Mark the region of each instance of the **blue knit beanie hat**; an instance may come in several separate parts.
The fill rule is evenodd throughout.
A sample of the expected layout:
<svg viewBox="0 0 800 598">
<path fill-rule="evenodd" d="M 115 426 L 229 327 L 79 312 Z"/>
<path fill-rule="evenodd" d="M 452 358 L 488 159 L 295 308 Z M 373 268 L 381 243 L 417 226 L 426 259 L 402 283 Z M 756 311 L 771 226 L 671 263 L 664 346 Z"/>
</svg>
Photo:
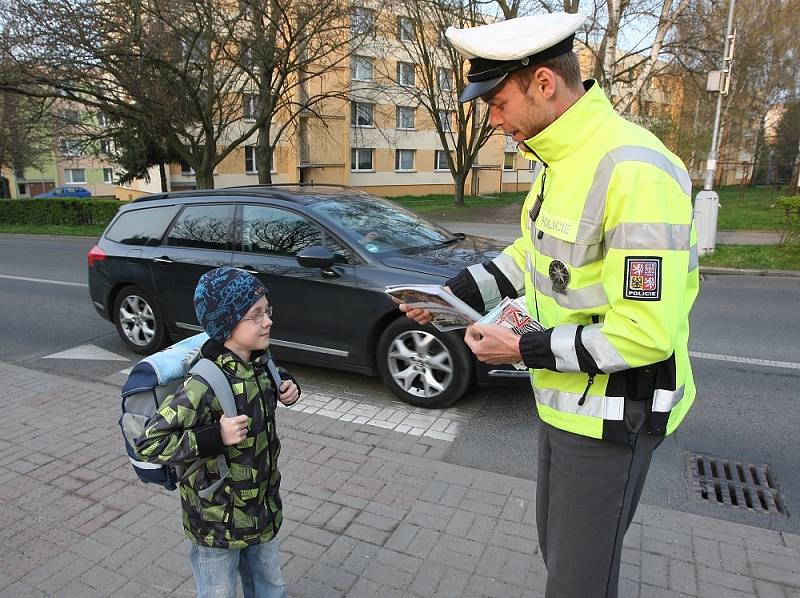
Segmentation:
<svg viewBox="0 0 800 598">
<path fill-rule="evenodd" d="M 211 338 L 224 342 L 247 311 L 262 297 L 267 296 L 267 290 L 257 278 L 245 270 L 229 267 L 222 267 L 209 271 L 201 276 L 194 293 L 194 305 L 198 321 Z"/>
</svg>

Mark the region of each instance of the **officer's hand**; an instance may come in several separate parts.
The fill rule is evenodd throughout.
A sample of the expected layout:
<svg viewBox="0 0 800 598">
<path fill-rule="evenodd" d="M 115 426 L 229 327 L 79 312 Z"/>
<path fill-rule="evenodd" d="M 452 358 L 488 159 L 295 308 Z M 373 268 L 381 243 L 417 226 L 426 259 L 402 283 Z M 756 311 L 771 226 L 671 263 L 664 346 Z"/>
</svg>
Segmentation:
<svg viewBox="0 0 800 598">
<path fill-rule="evenodd" d="M 299 399 L 299 389 L 293 380 L 284 380 L 280 387 L 279 399 L 282 404 L 286 406 L 291 406 Z"/>
<path fill-rule="evenodd" d="M 405 313 L 408 318 L 413 320 L 421 325 L 425 325 L 431 322 L 432 318 L 430 310 L 412 308 L 409 304 L 402 303 L 398 306 L 401 312 Z M 446 286 L 443 288 L 450 292 L 453 292 Z"/>
<path fill-rule="evenodd" d="M 247 434 L 249 419 L 248 415 L 240 415 L 232 418 L 228 418 L 223 414 L 220 419 L 221 436 L 224 445 L 228 446 L 237 444 L 244 440 Z"/>
<path fill-rule="evenodd" d="M 520 336 L 509 329 L 498 325 L 488 325 L 475 323 L 467 327 L 464 340 L 467 345 L 479 360 L 485 363 L 494 365 L 515 363 L 521 360 L 519 345 Z"/>
<path fill-rule="evenodd" d="M 428 310 L 414 308 L 406 303 L 402 303 L 398 306 L 401 312 L 405 313 L 408 318 L 413 320 L 420 325 L 424 325 L 430 323 L 432 318 L 431 312 Z"/>
</svg>

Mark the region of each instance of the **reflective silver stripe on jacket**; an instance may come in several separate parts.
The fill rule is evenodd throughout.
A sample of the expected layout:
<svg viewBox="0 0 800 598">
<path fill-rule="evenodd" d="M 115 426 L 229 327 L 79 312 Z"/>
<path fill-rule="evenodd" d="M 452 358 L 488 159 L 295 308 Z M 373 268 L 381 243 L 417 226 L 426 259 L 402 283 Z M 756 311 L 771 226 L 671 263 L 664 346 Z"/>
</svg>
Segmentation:
<svg viewBox="0 0 800 598">
<path fill-rule="evenodd" d="M 686 171 L 673 163 L 666 155 L 654 149 L 641 146 L 621 146 L 609 152 L 598 163 L 593 180 L 588 193 L 578 230 L 576 241 L 589 242 L 596 242 L 600 240 L 602 229 L 602 220 L 605 210 L 605 204 L 609 185 L 615 167 L 622 162 L 635 161 L 645 163 L 660 169 L 676 181 L 686 195 L 691 195 L 691 179 Z"/>
<path fill-rule="evenodd" d="M 581 267 L 599 261 L 604 256 L 603 247 L 601 243 L 585 244 L 577 244 L 562 240 L 545 234 L 542 239 L 538 241 L 537 250 L 542 254 L 551 260 L 557 259 L 572 267 Z"/>
<path fill-rule="evenodd" d="M 682 386 L 674 391 L 660 389 L 656 389 L 653 400 L 652 411 L 666 413 L 671 411 L 680 401 L 684 395 L 685 386 Z"/>
<path fill-rule="evenodd" d="M 691 272 L 699 267 L 699 258 L 697 244 L 690 246 L 689 253 L 690 251 L 689 257 L 688 272 Z"/>
<path fill-rule="evenodd" d="M 535 273 L 537 290 L 542 294 L 552 298 L 560 306 L 569 309 L 576 310 L 602 307 L 608 305 L 608 299 L 603 288 L 601 283 L 596 283 L 579 289 L 567 288 L 566 294 L 554 291 L 552 288 L 552 282 L 549 277 L 538 272 Z"/>
<path fill-rule="evenodd" d="M 477 286 L 486 308 L 488 309 L 500 300 L 500 294 L 495 277 L 488 272 L 482 264 L 475 264 L 468 267 L 467 270 L 475 282 Z"/>
<path fill-rule="evenodd" d="M 673 250 L 678 251 L 684 251 L 689 250 L 691 229 L 691 224 L 645 223 L 629 223 L 619 224 L 605 233 L 605 244 L 607 249 Z"/>
<path fill-rule="evenodd" d="M 583 405 L 577 404 L 583 395 L 576 393 L 571 393 L 549 388 L 535 388 L 534 392 L 537 402 L 560 412 L 592 417 L 608 420 L 622 420 L 624 412 L 624 399 L 620 397 L 594 396 L 588 395 Z"/>
<path fill-rule="evenodd" d="M 593 358 L 598 368 L 605 373 L 610 373 L 627 369 L 631 369 L 629 365 L 617 350 L 610 342 L 602 331 L 602 324 L 590 324 L 584 327 L 581 332 L 581 340 L 583 345 Z"/>
<path fill-rule="evenodd" d="M 556 366 L 556 370 L 560 372 L 575 372 L 580 371 L 575 345 L 575 337 L 578 326 L 574 324 L 556 326 L 552 331 L 550 341 L 551 350 L 555 358 Z"/>
<path fill-rule="evenodd" d="M 519 297 L 524 293 L 525 281 L 524 271 L 521 270 L 512 257 L 506 254 L 500 254 L 492 260 L 492 261 L 507 279 L 516 290 Z"/>
</svg>

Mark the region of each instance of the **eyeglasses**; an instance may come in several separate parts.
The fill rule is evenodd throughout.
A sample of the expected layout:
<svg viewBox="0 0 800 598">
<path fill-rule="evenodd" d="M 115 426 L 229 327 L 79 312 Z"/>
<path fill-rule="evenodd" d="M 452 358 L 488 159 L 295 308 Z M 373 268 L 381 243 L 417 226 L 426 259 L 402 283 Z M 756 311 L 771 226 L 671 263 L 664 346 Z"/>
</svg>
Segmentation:
<svg viewBox="0 0 800 598">
<path fill-rule="evenodd" d="M 253 316 L 240 318 L 243 320 L 252 320 L 254 324 L 261 324 L 265 316 L 271 318 L 273 314 L 273 306 L 268 306 L 264 311 L 260 311 L 256 312 Z"/>
</svg>

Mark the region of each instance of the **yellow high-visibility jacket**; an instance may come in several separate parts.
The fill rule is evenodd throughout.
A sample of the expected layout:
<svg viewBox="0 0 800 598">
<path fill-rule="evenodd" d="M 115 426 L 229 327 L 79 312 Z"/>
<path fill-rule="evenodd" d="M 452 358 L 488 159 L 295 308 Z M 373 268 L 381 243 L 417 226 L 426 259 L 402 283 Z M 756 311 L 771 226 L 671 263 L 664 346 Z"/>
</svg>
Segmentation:
<svg viewBox="0 0 800 598">
<path fill-rule="evenodd" d="M 519 342 L 523 360 L 531 370 L 531 378 L 540 419 L 560 429 L 589 437 L 628 442 L 624 421 L 627 401 L 646 401 L 649 433 L 669 434 L 678 426 L 696 397 L 688 353 L 689 313 L 698 292 L 699 270 L 691 200 L 691 182 L 683 163 L 651 133 L 617 115 L 596 81 L 586 81 L 586 93 L 548 128 L 519 146 L 523 157 L 537 161 L 538 173 L 524 204 L 521 220 L 522 236 L 490 263 L 472 266 L 447 282 L 456 294 L 479 309 L 491 309 L 502 297 L 525 295 L 530 313 L 546 328 L 546 332 L 524 334 Z"/>
</svg>

